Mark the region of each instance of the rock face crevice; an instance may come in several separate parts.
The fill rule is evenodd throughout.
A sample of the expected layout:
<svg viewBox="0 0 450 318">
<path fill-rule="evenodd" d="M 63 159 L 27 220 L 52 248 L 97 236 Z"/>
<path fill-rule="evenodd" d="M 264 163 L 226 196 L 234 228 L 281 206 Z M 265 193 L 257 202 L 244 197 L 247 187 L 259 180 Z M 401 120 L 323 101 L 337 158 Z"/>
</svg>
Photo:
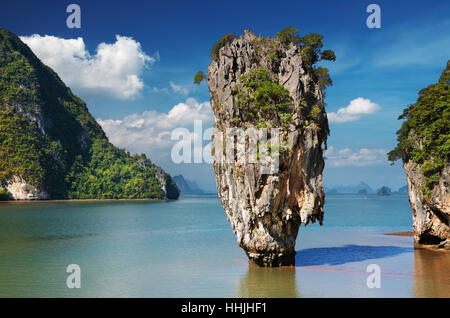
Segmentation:
<svg viewBox="0 0 450 318">
<path fill-rule="evenodd" d="M 322 106 L 312 119 L 311 110 L 319 104 L 323 104 L 322 90 L 308 67 L 302 61 L 299 47 L 295 45 L 285 46 L 275 39 L 267 39 L 255 36 L 251 31 L 245 31 L 244 36 L 239 36 L 222 47 L 209 66 L 207 80 L 211 98 L 211 104 L 215 117 L 215 127 L 223 136 L 230 127 L 258 128 L 258 121 L 244 120 L 236 124 L 236 118 L 245 118 L 248 111 L 237 103 L 235 90 L 243 75 L 259 68 L 264 68 L 274 74 L 275 81 L 287 90 L 291 101 L 285 112 L 291 120 L 282 128 L 283 149 L 279 155 L 279 168 L 274 173 L 265 173 L 263 167 L 268 164 L 261 162 L 222 162 L 218 159 L 219 151 L 213 147 L 213 165 L 219 197 L 237 238 L 238 245 L 244 249 L 250 260 L 261 266 L 271 266 L 294 265 L 295 244 L 300 224 L 313 223 L 318 220 L 322 225 L 323 216 L 324 194 L 322 183 L 322 172 L 324 167 L 323 148 L 328 132 L 328 122 Z M 213 135 L 213 144 L 217 136 Z"/>
</svg>

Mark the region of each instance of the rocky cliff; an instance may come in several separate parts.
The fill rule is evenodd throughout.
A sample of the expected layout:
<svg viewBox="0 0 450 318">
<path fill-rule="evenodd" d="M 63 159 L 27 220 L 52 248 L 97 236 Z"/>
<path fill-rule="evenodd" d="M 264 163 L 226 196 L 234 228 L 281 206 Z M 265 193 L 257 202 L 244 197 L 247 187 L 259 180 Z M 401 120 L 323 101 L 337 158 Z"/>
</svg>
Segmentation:
<svg viewBox="0 0 450 318">
<path fill-rule="evenodd" d="M 449 162 L 450 152 L 450 62 L 449 61 L 438 82 L 427 87 L 419 92 L 419 97 L 416 103 L 406 108 L 400 118 L 405 120 L 398 132 L 398 146 L 388 154 L 391 161 L 402 159 L 407 178 L 410 202 L 413 213 L 413 225 L 415 241 L 420 244 L 433 245 L 450 249 L 450 167 Z"/>
<path fill-rule="evenodd" d="M 429 193 L 427 197 L 424 197 L 423 190 L 425 186 L 425 177 L 420 165 L 410 159 L 404 166 L 407 177 L 410 202 L 413 214 L 413 228 L 415 241 L 420 244 L 431 245 L 436 245 L 450 250 L 450 167 L 448 164 L 442 171 L 439 180 Z"/>
<path fill-rule="evenodd" d="M 295 261 L 295 244 L 300 224 L 308 224 L 317 221 L 322 224 L 323 217 L 324 193 L 322 183 L 322 173 L 324 166 L 323 149 L 328 133 L 328 124 L 324 106 L 322 88 L 331 82 L 325 69 L 317 69 L 312 66 L 319 58 L 322 36 L 313 34 L 302 38 L 298 37 L 295 29 L 288 28 L 273 38 L 258 37 L 251 30 L 246 30 L 243 36 L 226 35 L 214 47 L 211 53 L 212 61 L 208 68 L 207 81 L 211 97 L 211 104 L 215 117 L 215 132 L 213 136 L 213 164 L 219 196 L 233 230 L 236 234 L 238 245 L 244 249 L 250 260 L 259 265 L 266 266 L 292 265 Z M 227 131 L 235 128 L 250 129 L 267 132 L 267 144 L 256 143 L 248 136 L 235 143 L 227 139 Z M 257 160 L 224 160 L 222 156 L 232 147 L 241 148 L 245 154 L 256 152 Z M 279 134 L 273 133 L 273 128 L 279 129 Z M 334 53 L 327 51 L 331 56 L 334 61 Z M 274 160 L 277 164 L 273 170 Z"/>
<path fill-rule="evenodd" d="M 179 191 L 169 175 L 153 163 L 144 155 L 131 155 L 125 151 L 117 148 L 109 142 L 102 129 L 89 112 L 85 103 L 71 92 L 54 71 L 42 63 L 18 37 L 5 29 L 0 29 L 0 190 L 3 198 L 24 199 L 60 199 L 117 198 L 178 198 Z"/>
</svg>

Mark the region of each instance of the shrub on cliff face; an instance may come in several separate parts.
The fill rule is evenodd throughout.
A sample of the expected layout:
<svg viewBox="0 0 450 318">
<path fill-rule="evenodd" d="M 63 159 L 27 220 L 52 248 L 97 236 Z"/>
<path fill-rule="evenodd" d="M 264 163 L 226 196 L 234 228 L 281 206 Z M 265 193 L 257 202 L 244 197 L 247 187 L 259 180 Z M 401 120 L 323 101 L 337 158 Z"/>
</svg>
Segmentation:
<svg viewBox="0 0 450 318">
<path fill-rule="evenodd" d="M 445 166 L 449 164 L 450 152 L 450 59 L 446 68 L 443 72 L 438 82 L 423 89 L 419 92 L 419 97 L 416 103 L 407 107 L 399 117 L 405 121 L 397 132 L 397 139 L 398 143 L 396 148 L 388 153 L 388 159 L 393 162 L 400 159 L 405 163 L 411 160 L 420 165 L 425 177 L 426 189 L 423 190 L 426 196 L 438 181 L 442 170 Z"/>
<path fill-rule="evenodd" d="M 333 84 L 332 80 L 331 79 L 327 68 L 322 67 L 318 67 L 314 69 L 314 74 L 319 83 L 320 87 L 322 90 L 322 91 L 328 86 L 332 86 Z"/>
<path fill-rule="evenodd" d="M 322 51 L 323 43 L 322 41 L 323 37 L 322 35 L 315 33 L 311 33 L 307 34 L 303 37 L 299 36 L 299 30 L 291 27 L 288 27 L 281 31 L 277 33 L 277 37 L 281 44 L 287 46 L 291 44 L 298 45 L 301 49 L 301 54 L 303 61 L 307 63 L 310 66 L 312 66 L 320 60 L 326 60 L 335 61 L 336 59 L 335 53 L 331 50 L 326 50 Z"/>
<path fill-rule="evenodd" d="M 286 46 L 290 45 L 290 43 L 298 44 L 299 43 L 301 38 L 298 36 L 299 31 L 298 29 L 291 27 L 286 27 L 286 28 L 279 32 L 277 32 L 276 36 L 280 42 L 281 43 Z"/>
<path fill-rule="evenodd" d="M 230 33 L 223 36 L 218 42 L 214 44 L 212 49 L 210 53 L 210 57 L 215 60 L 218 56 L 219 50 L 223 47 L 228 43 L 229 43 L 234 39 L 235 35 L 234 33 Z"/>
<path fill-rule="evenodd" d="M 194 84 L 200 84 L 206 77 L 203 71 L 198 71 L 195 76 L 194 79 Z"/>
<path fill-rule="evenodd" d="M 277 84 L 274 74 L 264 68 L 260 67 L 251 71 L 247 74 L 243 75 L 238 79 L 238 83 L 235 87 L 232 92 L 235 102 L 234 106 L 242 110 L 240 118 L 242 122 L 249 121 L 255 122 L 263 120 L 267 123 L 281 124 L 285 129 L 292 120 L 292 116 L 287 111 L 292 102 L 287 89 L 281 85 Z"/>
</svg>

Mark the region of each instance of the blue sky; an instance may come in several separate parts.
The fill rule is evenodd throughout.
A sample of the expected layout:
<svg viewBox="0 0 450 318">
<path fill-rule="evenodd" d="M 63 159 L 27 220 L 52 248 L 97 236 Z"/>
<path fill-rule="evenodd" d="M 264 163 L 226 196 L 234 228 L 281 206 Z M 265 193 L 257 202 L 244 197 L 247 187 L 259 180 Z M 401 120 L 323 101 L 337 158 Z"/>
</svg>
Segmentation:
<svg viewBox="0 0 450 318">
<path fill-rule="evenodd" d="M 405 106 L 415 102 L 418 90 L 436 81 L 450 56 L 450 2 L 443 0 L 432 1 L 319 1 L 145 1 L 74 1 L 5 1 L 0 4 L 0 25 L 21 36 L 52 35 L 53 39 L 35 38 L 33 51 L 57 71 L 75 93 L 86 101 L 91 112 L 103 125 L 111 141 L 134 152 L 145 152 L 156 162 L 173 174 L 181 173 L 206 188 L 214 188 L 213 170 L 207 165 L 177 165 L 170 162 L 170 148 L 164 145 L 164 123 L 174 118 L 177 124 L 191 127 L 188 121 L 200 115 L 209 127 L 213 123 L 207 119 L 209 94 L 206 84 L 196 86 L 191 82 L 196 71 L 208 69 L 210 47 L 223 35 L 231 32 L 240 33 L 250 27 L 255 33 L 270 36 L 287 26 L 297 27 L 303 33 L 314 32 L 324 35 L 325 48 L 334 49 L 338 61 L 323 63 L 329 68 L 334 85 L 326 90 L 327 113 L 335 113 L 359 97 L 377 105 L 376 111 L 360 115 L 357 120 L 330 124 L 331 134 L 329 141 L 332 151 L 328 153 L 324 179 L 325 185 L 354 184 L 364 181 L 375 188 L 385 184 L 395 189 L 407 183 L 399 163 L 391 167 L 382 154 L 395 146 L 395 132 L 401 123 L 396 119 Z M 131 57 L 116 70 L 108 70 L 108 87 L 99 87 L 99 73 L 107 63 L 100 63 L 99 52 L 112 54 L 111 60 Z M 76 2 L 81 8 L 81 29 L 66 28 L 66 6 Z M 366 7 L 373 2 L 381 7 L 381 29 L 369 29 L 366 25 Z M 63 60 L 60 43 L 70 43 L 72 52 L 84 52 L 90 55 Z M 132 80 L 126 82 L 130 89 L 122 92 L 124 80 L 130 75 Z M 57 41 L 81 38 L 81 42 L 65 42 Z M 162 127 L 143 129 L 156 122 Z M 158 134 L 161 138 L 157 140 L 148 134 Z M 102 49 L 98 45 L 102 43 L 108 44 Z M 117 39 L 116 35 L 129 38 Z M 84 71 L 86 76 L 76 73 Z"/>
</svg>

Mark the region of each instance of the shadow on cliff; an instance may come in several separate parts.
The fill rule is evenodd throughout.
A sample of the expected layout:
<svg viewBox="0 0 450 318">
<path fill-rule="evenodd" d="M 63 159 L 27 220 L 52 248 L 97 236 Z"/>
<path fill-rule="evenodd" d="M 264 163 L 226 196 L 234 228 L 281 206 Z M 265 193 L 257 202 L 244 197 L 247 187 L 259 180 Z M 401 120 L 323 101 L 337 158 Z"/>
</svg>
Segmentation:
<svg viewBox="0 0 450 318">
<path fill-rule="evenodd" d="M 377 246 L 355 245 L 345 245 L 345 246 L 321 248 L 315 248 L 305 249 L 297 251 L 295 259 L 295 266 L 307 266 L 330 265 L 339 265 L 354 262 L 359 262 L 371 259 L 379 259 L 398 255 L 404 253 L 413 252 L 415 248 L 407 248 L 395 246 Z"/>
</svg>

